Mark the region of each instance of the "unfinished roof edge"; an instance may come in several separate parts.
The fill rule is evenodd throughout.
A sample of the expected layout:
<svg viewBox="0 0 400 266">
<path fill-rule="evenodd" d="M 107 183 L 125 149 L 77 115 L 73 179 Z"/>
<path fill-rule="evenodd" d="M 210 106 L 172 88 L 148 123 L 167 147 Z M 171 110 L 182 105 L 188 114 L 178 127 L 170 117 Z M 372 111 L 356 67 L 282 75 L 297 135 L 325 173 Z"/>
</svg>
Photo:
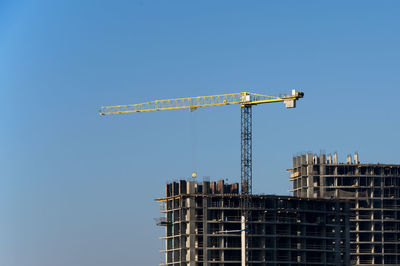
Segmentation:
<svg viewBox="0 0 400 266">
<path fill-rule="evenodd" d="M 309 153 L 296 156 L 293 157 L 293 166 L 306 165 L 315 165 L 319 164 L 336 165 L 355 165 L 364 166 L 369 165 L 373 166 L 396 167 L 400 167 L 400 164 L 391 164 L 369 163 L 360 163 L 359 158 L 359 154 L 354 152 L 354 155 L 349 154 L 346 158 L 346 162 L 338 162 L 338 155 L 336 152 L 332 154 L 320 153 L 321 154 L 313 153 Z"/>
<path fill-rule="evenodd" d="M 185 194 L 239 194 L 239 183 L 225 184 L 225 181 L 221 179 L 215 182 L 205 181 L 200 183 L 194 180 L 192 181 L 180 180 L 176 182 L 174 181 L 166 184 L 165 189 L 165 196 L 168 197 Z"/>
<path fill-rule="evenodd" d="M 183 196 L 206 197 L 211 197 L 215 196 L 218 197 L 224 196 L 225 197 L 240 197 L 243 195 L 239 193 L 239 183 L 226 184 L 224 180 L 212 181 L 205 181 L 201 184 L 195 181 L 178 180 L 180 181 L 173 181 L 166 184 L 165 189 L 165 197 L 155 199 L 155 201 L 163 202 L 168 200 L 177 199 Z M 322 201 L 336 201 L 336 199 L 326 199 L 322 198 L 312 199 L 305 197 L 299 197 L 288 195 L 262 194 L 251 194 L 246 197 L 255 198 L 273 198 L 289 200 L 293 199 L 300 200 L 321 202 Z"/>
</svg>

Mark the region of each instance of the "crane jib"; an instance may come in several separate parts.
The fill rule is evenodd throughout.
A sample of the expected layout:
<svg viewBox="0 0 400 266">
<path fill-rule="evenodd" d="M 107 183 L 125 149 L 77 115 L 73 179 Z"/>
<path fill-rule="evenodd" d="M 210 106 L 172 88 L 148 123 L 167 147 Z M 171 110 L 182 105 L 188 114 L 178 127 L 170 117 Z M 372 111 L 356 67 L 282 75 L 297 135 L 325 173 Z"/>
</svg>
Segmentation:
<svg viewBox="0 0 400 266">
<path fill-rule="evenodd" d="M 279 97 L 246 92 L 216 95 L 161 100 L 151 101 L 143 103 L 128 105 L 107 106 L 101 107 L 100 115 L 122 114 L 144 112 L 171 110 L 188 109 L 192 112 L 198 108 L 239 104 L 241 107 L 241 178 L 242 194 L 247 195 L 252 193 L 252 106 L 266 103 L 283 102 L 287 108 L 295 108 L 297 100 L 304 97 L 304 93 L 296 90 L 292 90 L 291 94 L 284 95 Z"/>
</svg>

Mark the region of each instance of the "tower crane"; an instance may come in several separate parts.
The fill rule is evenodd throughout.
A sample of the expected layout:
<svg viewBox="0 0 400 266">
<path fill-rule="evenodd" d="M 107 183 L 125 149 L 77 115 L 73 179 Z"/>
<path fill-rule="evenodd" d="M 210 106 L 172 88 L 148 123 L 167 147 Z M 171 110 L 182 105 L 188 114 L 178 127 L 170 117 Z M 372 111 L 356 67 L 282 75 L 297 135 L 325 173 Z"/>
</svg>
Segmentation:
<svg viewBox="0 0 400 266">
<path fill-rule="evenodd" d="M 193 111 L 201 107 L 207 107 L 228 105 L 239 104 L 241 108 L 241 193 L 244 195 L 252 194 L 252 106 L 265 103 L 284 102 L 286 108 L 292 108 L 296 107 L 296 101 L 304 96 L 303 92 L 292 90 L 291 94 L 280 96 L 279 97 L 246 92 L 207 96 L 192 97 L 184 98 L 160 100 L 151 101 L 143 103 L 127 105 L 107 106 L 101 106 L 100 115 L 122 114 L 144 112 L 169 110 L 186 109 Z"/>
<path fill-rule="evenodd" d="M 143 103 L 128 105 L 107 106 L 101 107 L 100 115 L 122 114 L 131 113 L 157 111 L 169 110 L 186 109 L 193 111 L 201 107 L 207 107 L 228 105 L 239 104 L 241 108 L 241 194 L 242 206 L 241 229 L 237 231 L 241 233 L 241 266 L 247 266 L 249 261 L 248 246 L 248 234 L 249 230 L 248 226 L 249 210 L 249 195 L 252 194 L 252 106 L 265 103 L 284 102 L 286 108 L 292 108 L 296 107 L 296 101 L 304 96 L 303 92 L 292 90 L 291 94 L 285 95 L 278 97 L 246 92 L 217 95 L 161 100 L 157 100 Z"/>
</svg>

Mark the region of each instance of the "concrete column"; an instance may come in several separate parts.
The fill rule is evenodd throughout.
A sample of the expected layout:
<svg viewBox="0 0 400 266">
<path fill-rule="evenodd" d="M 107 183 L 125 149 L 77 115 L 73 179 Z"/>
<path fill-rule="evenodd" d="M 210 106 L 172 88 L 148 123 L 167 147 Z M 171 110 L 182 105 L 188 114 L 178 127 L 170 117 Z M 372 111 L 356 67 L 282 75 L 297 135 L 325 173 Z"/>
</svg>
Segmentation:
<svg viewBox="0 0 400 266">
<path fill-rule="evenodd" d="M 319 179 L 320 183 L 319 185 L 320 191 L 320 197 L 323 198 L 325 197 L 325 193 L 326 189 L 325 184 L 326 166 L 326 164 L 325 163 L 320 165 L 320 175 Z M 325 156 L 324 159 L 325 161 Z"/>
<path fill-rule="evenodd" d="M 314 191 L 313 182 L 313 176 L 309 176 L 307 179 L 307 197 L 309 198 L 313 198 Z"/>
<path fill-rule="evenodd" d="M 207 211 L 208 209 L 208 199 L 207 197 L 203 197 L 203 259 L 204 261 L 203 266 L 208 266 L 208 224 L 207 225 L 208 215 Z"/>
<path fill-rule="evenodd" d="M 344 261 L 346 262 L 345 266 L 348 266 L 350 261 L 350 220 L 349 222 L 350 218 L 348 217 L 344 217 L 345 219 L 345 229 L 344 227 L 345 233 L 345 252 Z M 348 209 L 350 208 L 349 204 L 345 204 L 345 212 L 348 213 Z"/>
<path fill-rule="evenodd" d="M 189 221 L 188 225 L 189 227 L 189 231 L 188 242 L 189 246 L 185 248 L 188 248 L 188 254 L 187 252 L 188 259 L 189 261 L 188 266 L 195 266 L 196 257 L 194 256 L 196 255 L 195 244 L 196 233 L 195 230 L 195 199 L 193 198 L 189 198 L 189 210 L 188 208 Z"/>
<path fill-rule="evenodd" d="M 246 233 L 245 229 L 246 229 L 245 221 L 245 217 L 243 216 L 241 216 L 241 251 L 241 266 L 246 266 Z"/>
</svg>

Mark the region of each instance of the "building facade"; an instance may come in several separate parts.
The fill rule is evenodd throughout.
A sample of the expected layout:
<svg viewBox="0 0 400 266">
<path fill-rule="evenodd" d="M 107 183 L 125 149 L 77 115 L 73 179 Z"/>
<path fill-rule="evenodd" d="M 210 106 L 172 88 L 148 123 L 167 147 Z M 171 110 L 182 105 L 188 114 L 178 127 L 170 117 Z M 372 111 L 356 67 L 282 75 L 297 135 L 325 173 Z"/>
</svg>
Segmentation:
<svg viewBox="0 0 400 266">
<path fill-rule="evenodd" d="M 350 253 L 352 265 L 400 265 L 400 165 L 376 164 L 360 164 L 357 154 L 347 157 L 346 163 L 338 163 L 337 154 L 327 156 L 323 154 L 317 155 L 312 153 L 304 155 L 293 157 L 293 166 L 290 178 L 293 183 L 293 196 L 316 199 L 337 199 L 350 201 L 351 206 L 350 225 Z"/>
<path fill-rule="evenodd" d="M 283 196 L 251 195 L 249 201 L 247 228 L 247 239 L 248 265 L 270 266 L 309 265 L 348 265 L 350 236 L 349 231 L 349 202 L 327 199 L 311 199 Z M 182 181 L 166 184 L 165 197 L 156 200 L 162 203 L 163 217 L 158 220 L 158 224 L 165 227 L 165 250 L 165 261 L 160 265 L 183 266 L 221 266 L 225 265 L 236 266 L 241 266 L 241 232 L 242 200 L 238 184 L 224 184 L 224 181 L 199 183 Z"/>
</svg>

